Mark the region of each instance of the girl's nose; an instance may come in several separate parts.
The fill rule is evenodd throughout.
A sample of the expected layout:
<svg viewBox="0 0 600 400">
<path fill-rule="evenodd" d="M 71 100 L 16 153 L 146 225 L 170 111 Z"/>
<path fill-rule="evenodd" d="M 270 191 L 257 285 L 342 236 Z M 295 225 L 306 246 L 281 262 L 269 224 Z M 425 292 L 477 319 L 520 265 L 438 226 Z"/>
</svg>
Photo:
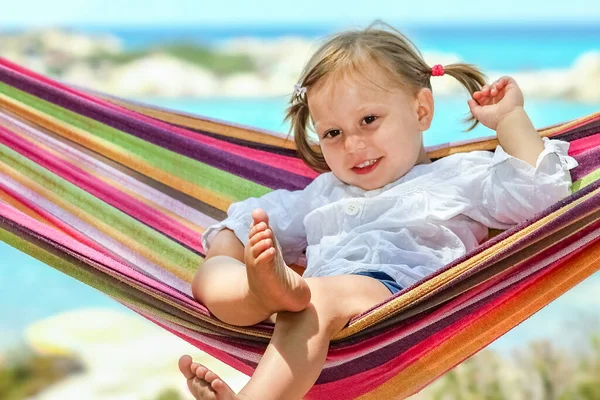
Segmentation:
<svg viewBox="0 0 600 400">
<path fill-rule="evenodd" d="M 362 150 L 366 149 L 366 144 L 363 138 L 359 135 L 355 135 L 351 134 L 352 135 L 347 135 L 345 139 L 345 147 L 347 152 L 352 153 Z"/>
</svg>

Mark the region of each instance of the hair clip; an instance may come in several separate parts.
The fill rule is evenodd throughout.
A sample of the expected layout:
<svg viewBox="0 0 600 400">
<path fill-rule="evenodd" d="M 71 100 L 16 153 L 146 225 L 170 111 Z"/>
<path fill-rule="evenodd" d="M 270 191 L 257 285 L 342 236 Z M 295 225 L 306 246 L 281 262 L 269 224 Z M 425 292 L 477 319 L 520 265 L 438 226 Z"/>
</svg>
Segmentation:
<svg viewBox="0 0 600 400">
<path fill-rule="evenodd" d="M 306 93 L 307 89 L 299 84 L 295 84 L 294 87 L 294 91 L 295 95 L 299 97 Z"/>
</svg>

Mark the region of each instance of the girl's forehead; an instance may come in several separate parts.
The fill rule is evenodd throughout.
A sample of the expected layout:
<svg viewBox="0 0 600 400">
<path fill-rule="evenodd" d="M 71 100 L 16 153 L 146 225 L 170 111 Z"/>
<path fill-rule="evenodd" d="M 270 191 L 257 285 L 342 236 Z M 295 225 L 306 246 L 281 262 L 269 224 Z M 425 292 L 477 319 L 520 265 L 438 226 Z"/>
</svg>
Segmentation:
<svg viewBox="0 0 600 400">
<path fill-rule="evenodd" d="M 401 89 L 402 86 L 400 77 L 394 76 L 388 71 L 384 71 L 383 67 L 377 66 L 372 63 L 368 63 L 360 67 L 355 67 L 342 70 L 333 71 L 324 76 L 316 83 L 309 88 L 308 87 L 309 97 L 322 95 L 329 96 L 340 90 L 349 91 L 357 91 L 364 95 L 370 94 L 377 96 L 386 93 L 391 93 Z"/>
<path fill-rule="evenodd" d="M 358 74 L 351 76 L 341 77 L 337 79 L 332 79 L 322 85 L 316 85 L 307 91 L 307 99 L 309 104 L 309 108 L 328 106 L 327 108 L 339 103 L 349 106 L 353 104 L 369 103 L 374 104 L 382 102 L 387 103 L 390 97 L 399 95 L 403 91 L 396 85 L 391 84 Z"/>
</svg>

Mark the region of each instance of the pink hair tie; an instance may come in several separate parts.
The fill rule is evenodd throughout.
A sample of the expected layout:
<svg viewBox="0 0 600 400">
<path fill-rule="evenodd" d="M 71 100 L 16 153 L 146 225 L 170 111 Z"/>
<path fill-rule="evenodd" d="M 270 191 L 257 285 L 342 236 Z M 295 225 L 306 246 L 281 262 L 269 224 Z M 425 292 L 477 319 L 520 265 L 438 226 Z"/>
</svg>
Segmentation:
<svg viewBox="0 0 600 400">
<path fill-rule="evenodd" d="M 443 76 L 444 74 L 444 69 L 442 65 L 440 64 L 436 64 L 438 65 L 434 65 L 431 69 L 431 75 L 434 76 Z"/>
</svg>

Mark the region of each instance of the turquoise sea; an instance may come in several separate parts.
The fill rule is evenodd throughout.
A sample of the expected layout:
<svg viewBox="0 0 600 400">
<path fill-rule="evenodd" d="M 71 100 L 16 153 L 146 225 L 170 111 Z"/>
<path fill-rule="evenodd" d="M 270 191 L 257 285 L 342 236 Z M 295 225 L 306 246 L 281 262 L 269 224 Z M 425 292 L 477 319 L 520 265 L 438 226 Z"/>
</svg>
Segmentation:
<svg viewBox="0 0 600 400">
<path fill-rule="evenodd" d="M 600 28 L 587 27 L 544 28 L 536 31 L 530 27 L 475 29 L 443 27 L 415 29 L 416 42 L 428 50 L 460 54 L 466 61 L 480 64 L 485 69 L 512 71 L 569 66 L 578 55 L 591 50 L 600 50 Z M 17 345 L 26 326 L 34 321 L 60 312 L 77 308 L 102 306 L 129 311 L 108 297 L 0 242 L 0 353 Z M 576 333 L 593 324 L 600 302 L 596 294 L 600 287 L 600 275 L 596 274 L 493 344 L 492 348 L 508 351 L 529 340 L 546 337 L 562 342 L 575 341 Z M 287 132 L 287 127 L 282 120 L 286 102 L 285 98 L 260 98 L 253 99 L 137 99 L 170 108 L 281 132 Z M 319 37 L 329 32 L 326 28 L 281 28 L 262 31 L 256 28 L 236 31 L 231 29 L 197 30 L 173 29 L 162 30 L 95 29 L 94 32 L 107 31 L 121 37 L 126 46 L 132 48 L 149 46 L 154 43 L 184 38 L 213 43 L 239 36 L 254 36 L 266 38 L 276 38 L 288 33 L 311 38 Z M 436 98 L 436 114 L 431 128 L 425 135 L 426 145 L 430 145 L 489 135 L 493 133 L 483 126 L 468 133 L 461 132 L 466 126 L 460 122 L 468 110 L 465 98 Z M 526 100 L 526 109 L 535 125 L 540 127 L 576 118 L 600 110 L 600 104 L 585 104 L 563 101 Z"/>
</svg>

